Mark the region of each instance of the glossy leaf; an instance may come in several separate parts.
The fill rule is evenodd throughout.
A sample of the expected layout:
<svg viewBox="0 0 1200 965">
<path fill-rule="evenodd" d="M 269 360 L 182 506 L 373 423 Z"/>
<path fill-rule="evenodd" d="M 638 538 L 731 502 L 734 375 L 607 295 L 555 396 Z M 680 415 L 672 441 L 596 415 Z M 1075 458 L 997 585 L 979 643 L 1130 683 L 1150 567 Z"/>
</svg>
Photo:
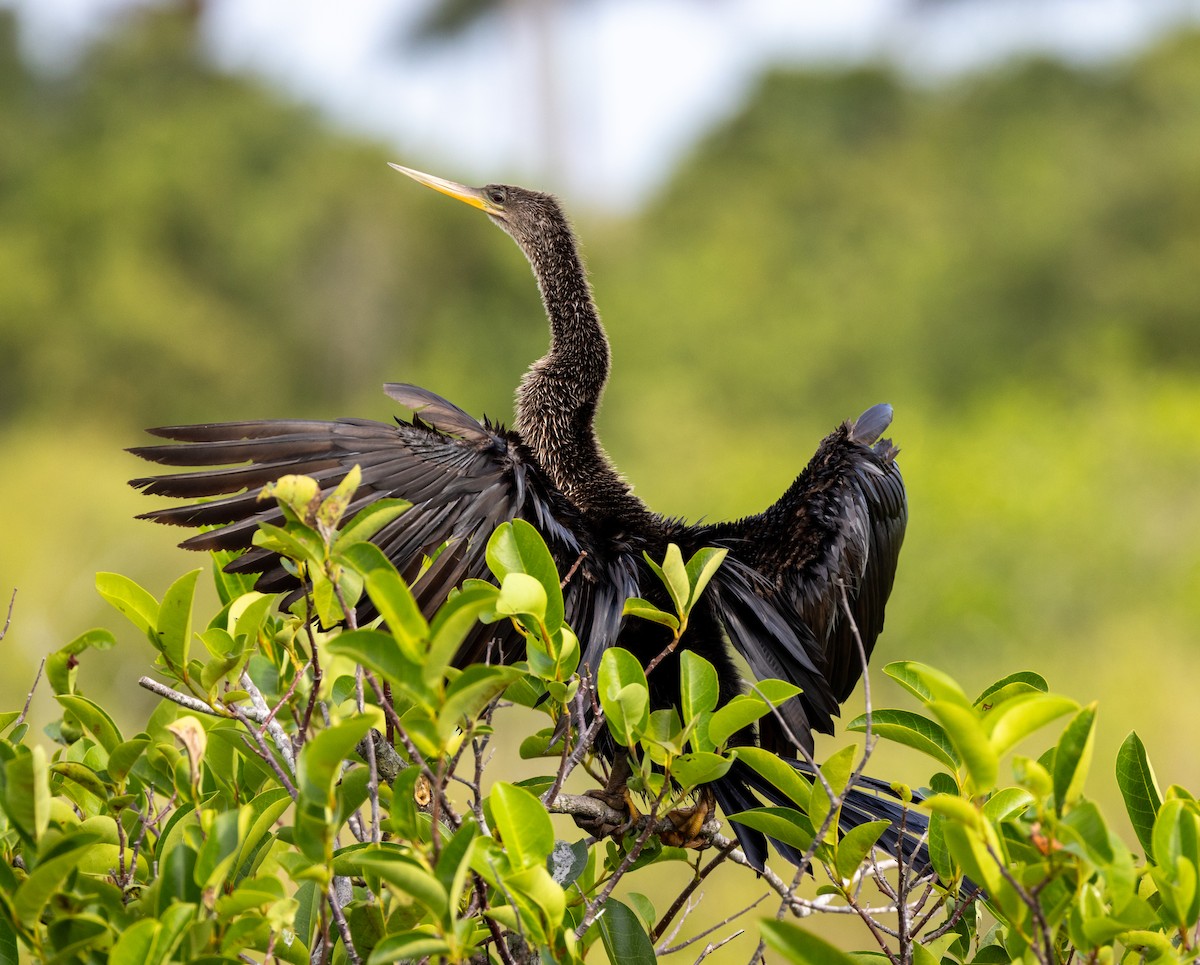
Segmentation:
<svg viewBox="0 0 1200 965">
<path fill-rule="evenodd" d="M 721 755 L 709 752 L 695 752 L 678 757 L 672 762 L 671 775 L 684 788 L 693 787 L 716 780 L 728 772 L 732 762 Z"/>
<path fill-rule="evenodd" d="M 604 948 L 610 962 L 626 965 L 654 965 L 657 959 L 653 945 L 644 927 L 632 909 L 622 901 L 611 897 L 606 903 L 597 923 Z"/>
<path fill-rule="evenodd" d="M 859 825 L 847 831 L 837 845 L 835 867 L 841 880 L 848 880 L 852 878 L 880 837 L 891 825 L 890 820 L 877 820 Z"/>
<path fill-rule="evenodd" d="M 809 779 L 801 774 L 794 765 L 776 755 L 758 747 L 737 748 L 737 755 L 740 763 L 750 767 L 788 797 L 801 811 L 807 812 L 810 800 L 812 785 Z"/>
<path fill-rule="evenodd" d="M 702 713 L 714 710 L 718 701 L 719 687 L 716 670 L 710 662 L 690 650 L 686 650 L 680 654 L 681 717 L 687 722 L 696 718 Z"/>
<path fill-rule="evenodd" d="M 423 661 L 429 636 L 429 626 L 422 614 L 408 585 L 391 567 L 374 570 L 367 574 L 365 584 L 367 594 L 383 618 L 388 630 L 396 637 L 406 658 L 415 662 Z"/>
<path fill-rule="evenodd" d="M 510 859 L 515 867 L 528 868 L 538 865 L 544 865 L 554 848 L 554 831 L 549 816 L 540 800 L 524 788 L 504 782 L 498 782 L 491 790 L 490 803 L 492 816 Z"/>
<path fill-rule="evenodd" d="M 696 552 L 686 564 L 686 573 L 690 587 L 689 608 L 694 607 L 696 602 L 720 567 L 726 557 L 728 550 L 724 548 L 706 547 Z"/>
<path fill-rule="evenodd" d="M 971 704 L 959 685 L 947 674 L 930 666 L 914 661 L 897 661 L 884 666 L 884 672 L 894 679 L 914 695 L 926 703 L 936 700 L 952 703 L 964 708 L 970 708 Z"/>
<path fill-rule="evenodd" d="M 607 649 L 602 657 L 597 676 L 598 695 L 612 733 L 625 746 L 632 746 L 649 721 L 649 696 L 645 673 L 641 663 L 627 650 L 617 647 Z"/>
<path fill-rule="evenodd" d="M 355 543 L 368 540 L 410 508 L 412 504 L 405 499 L 383 498 L 371 503 L 358 512 L 341 530 L 337 542 L 338 548 L 341 549 Z"/>
<path fill-rule="evenodd" d="M 991 742 L 994 753 L 1001 756 L 1022 740 L 1055 719 L 1078 710 L 1078 703 L 1072 699 L 1048 693 L 1028 692 L 1012 697 L 997 705 L 983 716 L 983 726 Z"/>
<path fill-rule="evenodd" d="M 815 835 L 815 829 L 808 816 L 790 808 L 776 807 L 761 807 L 727 815 L 729 820 L 762 832 L 772 838 L 789 845 L 802 853 L 811 848 Z"/>
<path fill-rule="evenodd" d="M 1029 692 L 1048 692 L 1048 683 L 1040 674 L 1030 671 L 1021 671 L 1007 675 L 986 688 L 973 700 L 973 706 L 985 711 L 1013 696 Z"/>
<path fill-rule="evenodd" d="M 680 626 L 678 618 L 674 615 L 660 609 L 648 601 L 640 598 L 630 598 L 625 601 L 623 609 L 623 616 L 632 616 L 667 627 L 673 631 L 677 631 Z"/>
<path fill-rule="evenodd" d="M 1162 805 L 1162 799 L 1153 770 L 1141 741 L 1135 732 L 1131 732 L 1122 744 L 1116 760 L 1116 779 L 1125 802 L 1127 812 L 1139 841 L 1147 857 L 1153 861 L 1153 829 L 1156 816 Z"/>
<path fill-rule="evenodd" d="M 140 630 L 148 635 L 152 635 L 157 624 L 159 612 L 159 604 L 152 594 L 133 581 L 119 574 L 101 572 L 96 575 L 96 588 L 100 595 L 127 618 Z"/>
<path fill-rule="evenodd" d="M 795 965 L 857 965 L 857 960 L 813 933 L 789 922 L 783 921 L 764 920 L 761 924 L 762 935 L 768 947 Z"/>
<path fill-rule="evenodd" d="M 489 540 L 486 550 L 487 564 L 500 582 L 510 573 L 522 573 L 534 578 L 542 587 L 546 596 L 544 622 L 549 633 L 554 633 L 563 623 L 564 610 L 560 578 L 549 550 L 537 529 L 523 519 L 516 519 L 497 528 Z"/>
<path fill-rule="evenodd" d="M 934 700 L 927 705 L 940 721 L 970 777 L 976 793 L 982 793 L 995 785 L 998 776 L 999 764 L 998 756 L 974 711 L 956 701 Z"/>
<path fill-rule="evenodd" d="M 155 631 L 158 646 L 169 665 L 175 672 L 186 675 L 190 650 L 192 631 L 192 612 L 196 581 L 201 569 L 196 569 L 184 575 L 174 582 L 164 595 L 158 615 Z"/>
<path fill-rule="evenodd" d="M 1064 809 L 1074 805 L 1082 793 L 1090 765 L 1094 746 L 1096 703 L 1092 703 L 1079 711 L 1065 729 L 1056 747 L 1053 772 L 1055 805 L 1060 816 Z"/>
<path fill-rule="evenodd" d="M 879 737 L 910 747 L 922 752 L 950 770 L 956 770 L 961 763 L 950 739 L 940 724 L 920 714 L 903 710 L 881 709 L 873 712 L 871 724 L 873 732 Z M 866 732 L 866 715 L 861 715 L 845 725 L 848 731 Z"/>
</svg>

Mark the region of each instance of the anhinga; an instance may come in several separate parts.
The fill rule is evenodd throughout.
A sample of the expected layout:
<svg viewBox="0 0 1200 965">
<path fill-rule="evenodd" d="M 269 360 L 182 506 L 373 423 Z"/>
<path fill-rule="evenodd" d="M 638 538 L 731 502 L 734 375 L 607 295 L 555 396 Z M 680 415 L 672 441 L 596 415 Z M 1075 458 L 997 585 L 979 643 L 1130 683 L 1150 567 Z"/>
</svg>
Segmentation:
<svg viewBox="0 0 1200 965">
<path fill-rule="evenodd" d="M 660 560 L 672 541 L 688 556 L 706 546 L 725 547 L 728 555 L 693 614 L 681 644 L 716 665 L 722 705 L 744 689 L 734 649 L 757 676 L 790 680 L 804 691 L 739 737 L 788 758 L 813 747 L 813 731 L 832 732 L 834 717 L 862 674 L 856 631 L 868 655 L 880 632 L 906 523 L 906 497 L 891 443 L 879 437 L 891 421 L 891 408 L 880 404 L 834 430 L 781 498 L 761 513 L 735 521 L 694 526 L 651 512 L 619 474 L 597 440 L 593 419 L 611 368 L 609 349 L 572 230 L 555 197 L 500 183 L 475 189 L 392 164 L 416 181 L 480 209 L 512 237 L 531 263 L 550 323 L 550 349 L 525 374 L 517 391 L 515 429 L 478 421 L 451 403 L 414 385 L 389 384 L 384 391 L 415 413 L 411 421 L 259 421 L 150 429 L 175 444 L 133 449 L 140 457 L 171 467 L 222 467 L 133 480 L 148 494 L 217 500 L 145 513 L 158 522 L 196 527 L 220 524 L 183 542 L 187 549 L 246 550 L 229 569 L 260 574 L 258 588 L 273 591 L 296 586 L 276 557 L 250 544 L 257 524 L 279 514 L 256 499 L 261 486 L 287 473 L 311 475 L 329 490 L 357 463 L 363 471 L 356 505 L 392 495 L 415 504 L 373 538 L 402 573 L 415 580 L 414 593 L 427 613 L 437 608 L 451 588 L 467 577 L 487 577 L 484 546 L 495 525 L 519 517 L 540 529 L 562 571 L 579 564 L 564 592 L 567 619 L 584 645 L 583 661 L 595 671 L 604 650 L 618 642 L 647 662 L 664 649 L 663 629 L 644 621 L 621 621 L 624 600 L 657 593 L 642 552 Z M 709 788 L 726 813 L 758 805 L 752 789 L 784 804 L 752 770 L 737 765 Z M 843 807 L 843 825 L 900 814 L 898 804 L 857 788 Z M 678 656 L 673 654 L 650 675 L 652 707 L 666 707 L 679 699 Z M 499 624 L 480 628 L 457 655 L 460 664 L 480 659 Z M 740 825 L 735 829 L 749 857 L 760 866 L 766 855 L 763 836 Z M 445 543 L 447 547 L 417 580 L 420 565 Z M 509 645 L 509 660 L 522 656 L 510 637 Z M 843 591 L 853 622 L 843 613 Z"/>
</svg>

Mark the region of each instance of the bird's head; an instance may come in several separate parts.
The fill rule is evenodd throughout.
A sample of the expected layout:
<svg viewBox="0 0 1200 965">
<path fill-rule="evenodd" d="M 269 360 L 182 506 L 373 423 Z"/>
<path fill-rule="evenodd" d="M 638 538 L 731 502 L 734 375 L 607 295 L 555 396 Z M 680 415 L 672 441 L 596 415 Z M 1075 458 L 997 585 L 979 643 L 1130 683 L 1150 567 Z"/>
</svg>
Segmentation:
<svg viewBox="0 0 1200 965">
<path fill-rule="evenodd" d="M 451 181 L 389 162 L 391 167 L 426 186 L 482 210 L 526 251 L 541 237 L 545 237 L 548 228 L 553 224 L 562 224 L 565 219 L 555 198 L 548 194 L 512 185 L 496 184 L 473 187 Z"/>
</svg>

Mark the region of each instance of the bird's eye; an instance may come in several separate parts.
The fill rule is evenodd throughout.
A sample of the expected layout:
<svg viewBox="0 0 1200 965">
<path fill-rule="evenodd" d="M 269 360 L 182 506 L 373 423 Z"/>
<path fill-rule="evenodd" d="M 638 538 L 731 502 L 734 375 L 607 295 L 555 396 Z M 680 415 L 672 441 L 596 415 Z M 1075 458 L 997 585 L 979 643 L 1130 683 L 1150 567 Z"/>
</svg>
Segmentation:
<svg viewBox="0 0 1200 965">
<path fill-rule="evenodd" d="M 495 187 L 487 190 L 487 197 L 490 202 L 496 205 L 503 205 L 506 200 L 506 193 L 503 188 Z"/>
</svg>

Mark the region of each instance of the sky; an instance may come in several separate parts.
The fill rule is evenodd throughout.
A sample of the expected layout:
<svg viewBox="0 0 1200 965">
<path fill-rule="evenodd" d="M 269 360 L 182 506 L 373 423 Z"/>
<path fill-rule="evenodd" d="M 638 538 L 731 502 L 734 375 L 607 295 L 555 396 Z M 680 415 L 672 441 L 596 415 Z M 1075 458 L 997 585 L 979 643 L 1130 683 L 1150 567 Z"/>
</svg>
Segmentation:
<svg viewBox="0 0 1200 965">
<path fill-rule="evenodd" d="M 204 33 L 214 59 L 227 69 L 261 75 L 300 99 L 318 105 L 347 126 L 395 145 L 398 159 L 466 181 L 480 182 L 519 177 L 612 209 L 633 208 L 667 176 L 674 163 L 705 130 L 740 106 L 765 67 L 857 62 L 883 58 L 931 82 L 1022 53 L 1047 52 L 1077 61 L 1125 56 L 1183 18 L 1200 19 L 1200 0 L 643 0 L 508 0 L 510 16 L 490 19 L 453 44 L 420 47 L 403 39 L 429 0 L 209 0 Z M 114 12 L 154 0 L 0 0 L 19 11 L 26 54 L 51 69 L 64 64 L 104 28 Z M 551 12 L 547 31 L 539 34 L 528 11 L 544 2 Z"/>
</svg>

